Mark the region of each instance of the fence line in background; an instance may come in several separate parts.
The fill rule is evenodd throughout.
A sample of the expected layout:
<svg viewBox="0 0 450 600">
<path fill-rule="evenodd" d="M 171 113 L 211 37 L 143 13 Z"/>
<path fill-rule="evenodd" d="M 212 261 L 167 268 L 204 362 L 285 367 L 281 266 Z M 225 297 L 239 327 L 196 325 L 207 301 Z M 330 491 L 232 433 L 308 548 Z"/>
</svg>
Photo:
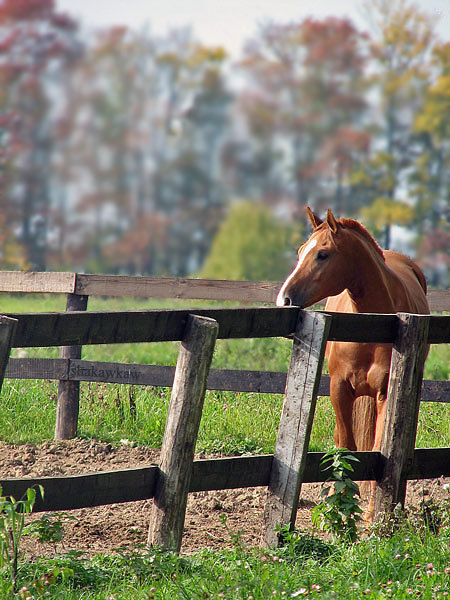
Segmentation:
<svg viewBox="0 0 450 600">
<path fill-rule="evenodd" d="M 56 293 L 86 295 L 138 297 L 155 298 L 190 299 L 266 303 L 273 304 L 282 282 L 216 280 L 180 278 L 156 278 L 140 276 L 80 274 L 81 273 L 35 272 L 3 271 L 0 275 L 0 292 L 43 293 Z M 432 311 L 450 311 L 450 290 L 429 290 L 427 297 Z"/>
</svg>

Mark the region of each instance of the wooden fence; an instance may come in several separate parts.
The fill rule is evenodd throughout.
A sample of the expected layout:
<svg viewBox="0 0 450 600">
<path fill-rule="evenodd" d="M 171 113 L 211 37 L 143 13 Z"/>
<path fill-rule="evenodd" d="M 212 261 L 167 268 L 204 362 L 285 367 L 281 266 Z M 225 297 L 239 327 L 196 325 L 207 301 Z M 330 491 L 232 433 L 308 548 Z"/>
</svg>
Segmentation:
<svg viewBox="0 0 450 600">
<path fill-rule="evenodd" d="M 117 276 L 68 273 L 24 272 L 0 272 L 0 291 L 28 293 L 58 293 L 67 294 L 66 312 L 87 311 L 88 299 L 90 295 L 191 299 L 250 302 L 274 304 L 281 282 L 220 281 L 216 280 Z M 62 347 L 60 359 L 11 359 L 5 374 L 6 378 L 51 379 L 58 380 L 58 405 L 55 432 L 55 439 L 67 439 L 76 436 L 79 404 L 79 383 L 83 381 L 162 386 L 172 386 L 175 368 L 157 365 L 138 365 L 85 361 L 81 360 L 82 348 L 81 344 Z M 211 370 L 208 381 L 208 389 L 266 393 L 284 393 L 287 373 L 231 370 Z M 422 401 L 450 402 L 450 381 L 423 381 Z M 431 309 L 435 311 L 450 310 L 450 291 L 429 291 L 428 298 Z M 319 395 L 329 395 L 328 376 L 323 376 L 319 388 Z"/>
<path fill-rule="evenodd" d="M 268 498 L 265 513 L 264 542 L 270 546 L 278 543 L 276 525 L 294 526 L 301 483 L 325 479 L 319 465 L 322 453 L 307 453 L 326 340 L 387 343 L 393 344 L 387 411 L 388 426 L 380 453 L 360 452 L 354 453 L 360 460 L 353 476 L 359 480 L 377 480 L 376 510 L 381 513 L 404 501 L 407 479 L 450 476 L 450 448 L 414 449 L 425 350 L 428 343 L 448 343 L 450 339 L 450 316 L 338 314 L 304 311 L 295 307 L 267 308 L 55 313 L 7 315 L 0 320 L 0 375 L 3 380 L 10 347 L 80 346 L 87 344 L 181 340 L 182 344 L 173 382 L 173 388 L 159 466 L 78 476 L 49 478 L 2 480 L 3 494 L 21 496 L 29 485 L 42 484 L 46 491 L 45 499 L 37 501 L 36 510 L 60 510 L 150 498 L 155 499 L 150 520 L 149 543 L 180 549 L 187 495 L 189 491 L 268 486 Z M 284 402 L 274 455 L 194 461 L 193 455 L 212 353 L 216 338 L 248 338 L 293 335 L 293 349 L 286 381 Z"/>
</svg>

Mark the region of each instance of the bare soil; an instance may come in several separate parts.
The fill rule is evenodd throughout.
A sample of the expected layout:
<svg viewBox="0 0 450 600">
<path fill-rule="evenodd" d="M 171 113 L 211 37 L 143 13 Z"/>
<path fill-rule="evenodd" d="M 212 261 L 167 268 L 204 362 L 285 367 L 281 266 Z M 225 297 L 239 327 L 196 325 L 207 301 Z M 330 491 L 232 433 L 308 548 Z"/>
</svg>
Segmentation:
<svg viewBox="0 0 450 600">
<path fill-rule="evenodd" d="M 22 477 L 59 476 L 129 468 L 158 463 L 159 450 L 134 446 L 124 443 L 117 447 L 101 442 L 76 439 L 63 442 L 49 442 L 39 445 L 14 445 L 0 442 L 0 470 L 3 478 Z M 193 493 L 189 495 L 182 549 L 182 553 L 191 553 L 203 548 L 222 549 L 233 545 L 232 534 L 240 533 L 242 541 L 249 546 L 259 546 L 263 522 L 263 512 L 266 492 L 265 488 L 248 488 L 242 489 Z M 132 549 L 146 543 L 150 511 L 152 501 L 148 500 L 64 512 L 62 517 L 65 533 L 62 541 L 55 546 L 47 544 L 38 544 L 32 538 L 24 538 L 24 548 L 30 559 L 75 549 L 89 556 L 98 553 L 112 553 L 122 548 Z M 435 501 L 449 495 L 442 486 L 444 479 L 408 482 L 407 505 L 418 505 L 424 495 L 432 495 Z M 307 531 L 311 526 L 311 509 L 320 499 L 321 484 L 303 484 L 296 528 Z M 41 518 L 43 513 L 36 513 L 32 518 Z M 221 517 L 226 514 L 226 527 Z"/>
</svg>

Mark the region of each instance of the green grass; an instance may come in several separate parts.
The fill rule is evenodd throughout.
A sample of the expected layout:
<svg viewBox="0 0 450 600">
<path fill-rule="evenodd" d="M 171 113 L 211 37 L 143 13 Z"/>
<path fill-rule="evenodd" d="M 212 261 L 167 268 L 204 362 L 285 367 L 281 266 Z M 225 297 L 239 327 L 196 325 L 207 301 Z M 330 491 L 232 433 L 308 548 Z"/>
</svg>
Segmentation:
<svg viewBox="0 0 450 600">
<path fill-rule="evenodd" d="M 415 513 L 397 522 L 394 535 L 383 536 L 376 532 L 350 545 L 344 543 L 324 541 L 309 532 L 297 532 L 283 548 L 267 550 L 248 548 L 242 545 L 238 535 L 234 537 L 234 546 L 232 550 L 216 551 L 204 550 L 184 558 L 154 550 L 119 551 L 115 556 L 98 555 L 89 561 L 74 553 L 54 558 L 45 558 L 34 564 L 24 563 L 19 571 L 20 585 L 34 591 L 36 584 L 56 568 L 65 573 L 65 581 L 60 575 L 47 588 L 45 597 L 70 600 L 150 600 L 198 599 L 263 600 L 271 598 L 306 598 L 351 600 L 359 598 L 379 599 L 392 598 L 396 599 L 417 598 L 428 600 L 447 597 L 450 591 L 450 528 L 447 520 L 436 535 L 428 531 L 420 514 Z M 7 586 L 7 577 L 0 579 L 0 591 Z M 448 506 L 441 513 L 448 519 Z"/>
</svg>

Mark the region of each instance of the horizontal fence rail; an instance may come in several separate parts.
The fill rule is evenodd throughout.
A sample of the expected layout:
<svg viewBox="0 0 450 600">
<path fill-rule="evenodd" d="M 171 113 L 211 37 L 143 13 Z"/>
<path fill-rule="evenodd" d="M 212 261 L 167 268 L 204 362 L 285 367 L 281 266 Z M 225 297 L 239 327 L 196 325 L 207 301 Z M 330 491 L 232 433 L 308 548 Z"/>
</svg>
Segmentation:
<svg viewBox="0 0 450 600">
<path fill-rule="evenodd" d="M 287 337 L 294 333 L 300 309 L 296 307 L 272 308 L 273 307 L 258 308 L 148 310 L 138 311 L 43 313 L 10 313 L 5 316 L 17 319 L 18 323 L 12 342 L 12 347 L 43 347 L 138 342 L 178 341 L 182 339 L 189 314 L 215 319 L 219 325 L 218 338 L 226 339 L 237 338 Z M 396 336 L 399 323 L 397 315 L 329 313 L 332 319 L 328 340 L 370 343 L 392 343 Z M 430 316 L 428 343 L 447 343 L 450 337 L 450 315 Z"/>
<path fill-rule="evenodd" d="M 66 359 L 10 358 L 4 377 L 12 379 L 38 379 L 111 383 L 165 387 L 172 387 L 175 369 L 171 366 L 119 363 L 113 363 Z M 278 394 L 284 394 L 286 381 L 286 372 L 216 369 L 211 369 L 206 386 L 210 390 Z M 423 380 L 421 401 L 450 402 L 450 381 L 439 381 Z M 329 396 L 329 375 L 322 375 L 319 387 L 318 396 Z"/>
<path fill-rule="evenodd" d="M 83 295 L 117 296 L 212 300 L 217 301 L 229 301 L 274 303 L 282 282 L 218 280 L 177 278 L 157 278 L 137 276 L 124 276 L 83 274 L 67 272 L 30 272 L 2 271 L 0 275 L 0 292 L 41 293 L 59 293 Z M 427 296 L 431 311 L 450 311 L 450 290 L 429 290 Z"/>
<path fill-rule="evenodd" d="M 28 487 L 40 484 L 45 490 L 44 500 L 37 496 L 34 511 L 67 510 L 154 498 L 155 486 L 159 471 L 159 467 L 155 465 L 145 467 L 80 475 L 23 479 L 2 479 L 2 493 L 7 496 L 11 495 L 16 498 L 22 497 Z M 193 462 L 193 472 L 189 492 L 268 486 L 272 465 L 273 455 L 258 455 L 256 456 L 197 460 Z M 450 448 L 436 448 L 432 449 L 415 449 L 412 463 L 406 474 L 408 479 L 420 479 L 450 476 Z M 352 452 L 359 462 L 352 463 L 354 467 L 353 480 L 366 481 L 378 478 L 382 468 L 382 458 L 379 452 Z M 302 483 L 323 482 L 329 477 L 329 472 L 322 470 L 320 465 L 324 452 L 308 452 Z"/>
</svg>

